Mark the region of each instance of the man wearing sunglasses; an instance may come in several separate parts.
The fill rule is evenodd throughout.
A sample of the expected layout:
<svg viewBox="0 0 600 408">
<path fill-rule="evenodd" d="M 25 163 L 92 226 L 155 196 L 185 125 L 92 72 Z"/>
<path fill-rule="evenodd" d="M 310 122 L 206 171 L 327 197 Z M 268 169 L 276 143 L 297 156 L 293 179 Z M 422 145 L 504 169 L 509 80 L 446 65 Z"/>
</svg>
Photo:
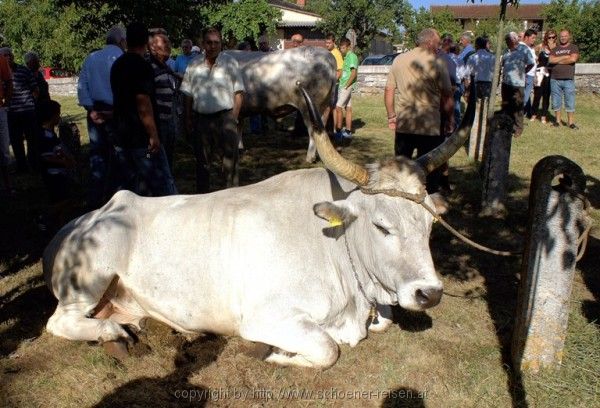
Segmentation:
<svg viewBox="0 0 600 408">
<path fill-rule="evenodd" d="M 555 113 L 555 118 L 554 127 L 559 127 L 561 124 L 561 110 L 564 96 L 564 106 L 567 113 L 568 123 L 569 128 L 577 131 L 578 128 L 574 121 L 575 103 L 575 83 L 574 79 L 575 69 L 575 64 L 579 57 L 578 47 L 570 42 L 570 34 L 568 30 L 562 30 L 559 35 L 559 44 L 550 52 L 549 63 L 551 67 L 551 77 L 550 81 L 551 89 L 551 98 L 552 108 Z"/>
</svg>

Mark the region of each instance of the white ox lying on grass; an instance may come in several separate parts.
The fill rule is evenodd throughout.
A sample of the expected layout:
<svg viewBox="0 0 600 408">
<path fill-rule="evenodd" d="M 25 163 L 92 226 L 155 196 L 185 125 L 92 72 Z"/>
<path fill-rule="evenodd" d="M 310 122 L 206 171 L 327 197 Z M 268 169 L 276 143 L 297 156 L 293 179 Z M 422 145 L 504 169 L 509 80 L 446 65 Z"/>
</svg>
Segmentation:
<svg viewBox="0 0 600 408">
<path fill-rule="evenodd" d="M 462 127 L 441 147 L 415 162 L 399 158 L 364 168 L 342 158 L 331 145 L 309 97 L 305 94 L 311 113 L 318 153 L 327 167 L 289 171 L 253 185 L 202 195 L 144 198 L 127 191 L 119 192 L 103 207 L 68 223 L 56 236 L 45 250 L 43 262 L 47 283 L 60 303 L 46 326 L 49 332 L 72 340 L 112 342 L 122 353 L 131 339 L 123 324 L 139 329 L 142 319 L 154 318 L 181 332 L 209 332 L 231 335 L 272 346 L 265 360 L 281 364 L 325 368 L 337 362 L 340 342 L 354 346 L 367 335 L 370 304 L 399 305 L 407 309 L 422 310 L 436 305 L 442 296 L 442 284 L 435 273 L 428 243 L 433 217 L 423 206 L 398 194 L 424 195 L 424 168 L 430 170 L 445 162 L 464 143 L 474 111 L 472 102 Z M 382 319 L 377 329 L 384 329 L 391 321 Z M 433 201 L 427 196 L 424 202 L 431 206 Z"/>
</svg>

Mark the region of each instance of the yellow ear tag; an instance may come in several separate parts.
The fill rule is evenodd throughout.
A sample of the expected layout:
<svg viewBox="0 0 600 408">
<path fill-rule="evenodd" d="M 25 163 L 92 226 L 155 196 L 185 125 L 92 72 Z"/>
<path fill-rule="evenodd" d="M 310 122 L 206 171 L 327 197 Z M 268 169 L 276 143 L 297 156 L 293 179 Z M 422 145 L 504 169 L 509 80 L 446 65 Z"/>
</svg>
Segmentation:
<svg viewBox="0 0 600 408">
<path fill-rule="evenodd" d="M 329 220 L 330 227 L 337 227 L 343 225 L 343 221 L 340 219 L 336 217 L 334 217 Z"/>
</svg>

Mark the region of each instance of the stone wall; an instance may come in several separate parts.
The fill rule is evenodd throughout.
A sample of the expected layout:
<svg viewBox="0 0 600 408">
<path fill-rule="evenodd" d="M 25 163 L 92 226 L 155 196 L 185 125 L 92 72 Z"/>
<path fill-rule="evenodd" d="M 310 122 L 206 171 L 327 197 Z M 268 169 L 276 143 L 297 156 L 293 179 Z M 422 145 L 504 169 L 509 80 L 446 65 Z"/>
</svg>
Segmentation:
<svg viewBox="0 0 600 408">
<path fill-rule="evenodd" d="M 358 84 L 357 93 L 363 95 L 382 94 L 385 87 L 387 76 L 390 66 L 360 66 L 358 74 Z M 578 92 L 600 92 L 600 64 L 576 64 L 576 85 Z M 50 91 L 51 95 L 59 95 L 61 96 L 77 94 L 77 83 L 78 77 L 73 77 L 69 78 L 58 78 L 49 80 Z"/>
<path fill-rule="evenodd" d="M 358 84 L 357 93 L 363 95 L 382 94 L 385 87 L 387 75 L 391 66 L 359 66 L 358 75 Z M 578 92 L 600 92 L 600 64 L 576 64 L 576 87 Z"/>
<path fill-rule="evenodd" d="M 52 78 L 48 80 L 49 87 L 49 91 L 50 95 L 63 96 L 77 96 L 77 89 L 78 77 L 69 77 L 67 78 Z"/>
</svg>

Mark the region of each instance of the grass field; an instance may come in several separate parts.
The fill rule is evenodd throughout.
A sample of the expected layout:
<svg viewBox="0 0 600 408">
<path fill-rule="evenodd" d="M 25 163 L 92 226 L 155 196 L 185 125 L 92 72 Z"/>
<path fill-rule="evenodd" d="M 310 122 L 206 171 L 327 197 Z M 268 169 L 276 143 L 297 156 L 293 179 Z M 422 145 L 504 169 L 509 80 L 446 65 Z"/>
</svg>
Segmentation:
<svg viewBox="0 0 600 408">
<path fill-rule="evenodd" d="M 42 281 L 40 255 L 49 238 L 38 233 L 33 220 L 45 207 L 45 190 L 34 175 L 16 177 L 17 196 L 0 202 L 0 361 L 0 406 L 21 407 L 48 407 L 281 406 L 488 407 L 600 407 L 600 210 L 591 211 L 595 221 L 585 257 L 579 262 L 570 306 L 569 330 L 562 369 L 515 378 L 509 374 L 510 339 L 518 285 L 519 260 L 484 254 L 464 245 L 436 224 L 432 233 L 431 246 L 437 270 L 443 277 L 446 295 L 438 306 L 425 313 L 412 313 L 396 309 L 396 324 L 384 334 L 372 334 L 353 349 L 343 345 L 337 365 L 325 371 L 277 367 L 246 356 L 247 343 L 239 338 L 207 336 L 187 339 L 152 321 L 140 345 L 134 349 L 135 356 L 120 364 L 108 357 L 98 345 L 67 341 L 47 334 L 43 328 L 56 303 Z M 588 197 L 595 208 L 600 208 L 600 141 L 597 136 L 600 113 L 600 96 L 578 95 L 577 131 L 529 122 L 522 137 L 513 141 L 509 185 L 508 216 L 503 220 L 477 217 L 482 190 L 478 172 L 462 150 L 452 159 L 450 178 L 456 189 L 449 198 L 451 209 L 445 219 L 480 243 L 500 249 L 519 250 L 523 245 L 531 169 L 540 158 L 559 153 L 580 164 L 587 176 Z M 287 170 L 304 167 L 305 139 L 292 139 L 280 131 L 264 136 L 248 136 L 241 164 L 241 184 L 254 182 Z M 387 131 L 382 97 L 364 97 L 355 99 L 356 134 L 353 143 L 342 154 L 364 164 L 391 155 L 394 137 Z M 195 164 L 188 144 L 179 144 L 174 175 L 181 193 L 193 193 Z M 63 115 L 78 122 L 86 141 L 85 117 L 72 98 L 62 98 Z"/>
</svg>

